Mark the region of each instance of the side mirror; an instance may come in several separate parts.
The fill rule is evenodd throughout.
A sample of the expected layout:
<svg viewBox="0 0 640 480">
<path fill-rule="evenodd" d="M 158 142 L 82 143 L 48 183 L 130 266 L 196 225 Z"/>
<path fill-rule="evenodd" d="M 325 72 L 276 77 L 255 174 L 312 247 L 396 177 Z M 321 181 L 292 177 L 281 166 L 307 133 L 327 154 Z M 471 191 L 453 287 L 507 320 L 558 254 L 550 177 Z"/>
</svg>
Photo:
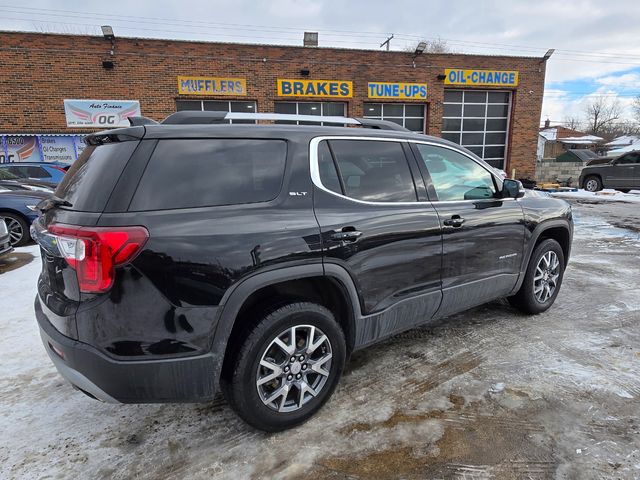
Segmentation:
<svg viewBox="0 0 640 480">
<path fill-rule="evenodd" d="M 502 198 L 515 198 L 515 199 L 524 197 L 525 193 L 525 189 L 520 181 L 507 178 L 503 180 L 502 191 Z"/>
</svg>

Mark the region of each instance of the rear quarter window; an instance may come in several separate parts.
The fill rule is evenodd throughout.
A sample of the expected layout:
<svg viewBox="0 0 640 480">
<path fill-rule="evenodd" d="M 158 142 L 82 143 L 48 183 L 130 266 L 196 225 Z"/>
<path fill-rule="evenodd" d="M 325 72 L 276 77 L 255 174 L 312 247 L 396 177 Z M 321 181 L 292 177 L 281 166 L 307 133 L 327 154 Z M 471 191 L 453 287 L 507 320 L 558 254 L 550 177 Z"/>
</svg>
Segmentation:
<svg viewBox="0 0 640 480">
<path fill-rule="evenodd" d="M 263 202 L 273 200 L 279 194 L 282 184 L 286 160 L 286 142 L 282 140 L 252 139 L 178 139 L 172 140 L 160 140 L 146 168 L 130 206 L 129 211 L 161 210 Z"/>
<path fill-rule="evenodd" d="M 55 195 L 71 203 L 73 210 L 91 212 L 102 212 L 124 168 L 139 142 L 135 141 L 125 141 L 104 144 L 87 146 L 78 159 L 72 165 L 55 191 Z"/>
</svg>

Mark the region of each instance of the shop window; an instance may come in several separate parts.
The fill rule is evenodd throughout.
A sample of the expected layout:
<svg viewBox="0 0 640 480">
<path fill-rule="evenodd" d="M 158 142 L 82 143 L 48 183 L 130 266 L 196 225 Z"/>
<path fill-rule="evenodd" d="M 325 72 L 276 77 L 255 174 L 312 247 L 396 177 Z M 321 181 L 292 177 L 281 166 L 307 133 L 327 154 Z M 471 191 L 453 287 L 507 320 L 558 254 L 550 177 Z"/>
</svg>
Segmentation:
<svg viewBox="0 0 640 480">
<path fill-rule="evenodd" d="M 274 109 L 275 113 L 285 114 L 323 116 L 346 116 L 346 103 L 342 102 L 274 102 Z M 290 121 L 277 121 L 274 123 L 283 124 L 318 125 L 318 122 Z M 336 125 L 334 124 L 326 124 L 329 125 Z"/>
<path fill-rule="evenodd" d="M 202 101 L 198 100 L 176 100 L 176 111 L 216 111 L 229 112 L 252 113 L 256 113 L 256 102 L 252 101 L 218 101 L 206 100 Z M 255 120 L 230 120 L 226 123 L 241 124 L 256 124 Z"/>
<path fill-rule="evenodd" d="M 511 98 L 511 92 L 470 90 L 445 90 L 444 96 L 442 137 L 446 139 L 462 145 L 495 167 L 504 169 Z"/>
<path fill-rule="evenodd" d="M 390 121 L 398 124 L 412 131 L 420 133 L 424 133 L 425 119 L 425 106 L 420 104 L 379 103 L 364 103 L 364 118 L 384 120 Z"/>
</svg>

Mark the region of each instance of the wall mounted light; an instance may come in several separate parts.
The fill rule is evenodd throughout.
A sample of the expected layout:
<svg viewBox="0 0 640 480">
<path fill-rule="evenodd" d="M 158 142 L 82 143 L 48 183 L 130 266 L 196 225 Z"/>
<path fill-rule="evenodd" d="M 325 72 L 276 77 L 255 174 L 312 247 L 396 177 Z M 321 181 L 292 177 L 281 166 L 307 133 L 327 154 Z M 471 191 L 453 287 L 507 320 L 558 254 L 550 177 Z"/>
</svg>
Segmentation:
<svg viewBox="0 0 640 480">
<path fill-rule="evenodd" d="M 299 72 L 301 76 L 309 76 L 310 74 L 310 70 L 308 68 L 305 68 L 301 69 L 300 72 Z"/>
<path fill-rule="evenodd" d="M 437 77 L 437 79 L 441 81 L 445 80 L 446 76 L 445 74 L 438 74 Z"/>
</svg>

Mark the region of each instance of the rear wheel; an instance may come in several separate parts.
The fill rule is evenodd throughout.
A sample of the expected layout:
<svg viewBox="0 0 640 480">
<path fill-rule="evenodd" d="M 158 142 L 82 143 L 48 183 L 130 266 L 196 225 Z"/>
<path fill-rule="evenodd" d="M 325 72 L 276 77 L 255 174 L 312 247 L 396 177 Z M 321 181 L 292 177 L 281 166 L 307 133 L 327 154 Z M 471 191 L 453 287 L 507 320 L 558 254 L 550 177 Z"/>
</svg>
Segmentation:
<svg viewBox="0 0 640 480">
<path fill-rule="evenodd" d="M 600 178 L 592 175 L 586 177 L 583 183 L 583 188 L 590 192 L 594 192 L 602 190 L 603 186 Z"/>
<path fill-rule="evenodd" d="M 316 413 L 328 399 L 337 385 L 345 363 L 346 347 L 343 333 L 330 311 L 317 304 L 302 302 L 287 305 L 265 315 L 248 333 L 237 354 L 225 366 L 222 384 L 225 395 L 232 408 L 248 423 L 256 428 L 271 432 L 283 430 L 304 422 Z"/>
<path fill-rule="evenodd" d="M 514 296 L 507 298 L 512 305 L 525 313 L 536 314 L 545 311 L 553 304 L 559 292 L 563 277 L 565 265 L 564 253 L 559 243 L 552 239 L 546 239 L 536 247 L 532 255 L 520 290 Z"/>
<path fill-rule="evenodd" d="M 10 237 L 10 242 L 13 247 L 19 247 L 24 245 L 30 241 L 29 226 L 27 222 L 20 216 L 12 213 L 0 213 L 0 216 L 4 218 Z"/>
</svg>

